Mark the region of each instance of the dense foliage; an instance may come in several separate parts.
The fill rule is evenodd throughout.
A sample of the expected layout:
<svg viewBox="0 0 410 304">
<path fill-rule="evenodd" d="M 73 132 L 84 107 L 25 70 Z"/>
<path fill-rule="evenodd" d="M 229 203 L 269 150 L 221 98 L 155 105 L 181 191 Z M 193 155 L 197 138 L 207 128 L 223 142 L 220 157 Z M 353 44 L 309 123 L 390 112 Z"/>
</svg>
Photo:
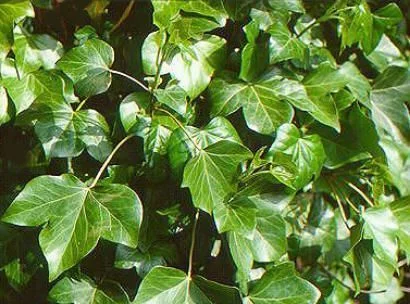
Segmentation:
<svg viewBox="0 0 410 304">
<path fill-rule="evenodd" d="M 371 0 L 166 0 L 136 1 L 0 0 L 0 303 L 175 303 L 220 304 L 407 303 L 410 249 L 410 41 L 409 37 L 410 1 Z"/>
</svg>

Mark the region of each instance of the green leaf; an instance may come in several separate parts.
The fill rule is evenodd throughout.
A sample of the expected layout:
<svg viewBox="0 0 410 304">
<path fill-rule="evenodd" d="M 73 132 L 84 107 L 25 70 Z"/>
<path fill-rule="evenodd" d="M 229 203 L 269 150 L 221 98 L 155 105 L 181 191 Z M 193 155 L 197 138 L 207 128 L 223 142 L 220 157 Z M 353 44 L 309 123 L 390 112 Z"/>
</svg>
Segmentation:
<svg viewBox="0 0 410 304">
<path fill-rule="evenodd" d="M 271 208 L 262 208 L 258 205 L 257 219 L 257 223 L 253 238 L 250 242 L 249 249 L 250 247 L 255 261 L 265 263 L 278 261 L 282 256 L 286 254 L 287 247 L 286 234 L 286 225 L 284 219 Z"/>
<path fill-rule="evenodd" d="M 183 42 L 189 39 L 194 39 L 201 40 L 204 32 L 209 32 L 221 26 L 218 22 L 212 19 L 178 15 L 172 22 L 168 28 L 168 32 L 170 33 L 169 42 L 176 44 Z"/>
<path fill-rule="evenodd" d="M 400 241 L 400 248 L 405 251 L 407 256 L 410 256 L 410 225 L 409 227 L 410 219 L 410 197 L 407 196 L 397 200 L 390 204 L 390 208 L 394 215 L 398 225 L 397 236 Z"/>
<path fill-rule="evenodd" d="M 375 304 L 384 304 L 397 303 L 405 295 L 401 288 L 401 283 L 397 278 L 393 278 L 393 279 L 385 292 L 380 293 L 376 293 L 370 294 L 370 303 Z"/>
<path fill-rule="evenodd" d="M 191 193 L 193 202 L 195 206 L 209 213 L 217 206 L 223 202 L 228 194 L 235 191 L 235 185 L 233 179 L 236 173 L 238 165 L 243 161 L 252 157 L 251 152 L 245 147 L 239 144 L 230 141 L 222 140 L 202 150 L 198 151 L 198 155 L 191 159 L 185 166 L 182 187 L 188 187 Z"/>
<path fill-rule="evenodd" d="M 54 98 L 50 98 L 46 95 L 41 95 L 33 104 L 30 109 L 22 114 L 19 121 L 32 121 L 34 125 L 34 129 L 36 134 L 43 146 L 46 158 L 53 157 L 59 157 L 59 158 L 79 156 L 86 147 L 89 154 L 97 160 L 103 162 L 108 156 L 112 150 L 112 145 L 110 139 L 110 128 L 102 115 L 94 110 L 86 110 L 74 111 L 71 106 L 63 100 Z"/>
<path fill-rule="evenodd" d="M 269 5 L 273 8 L 276 9 L 288 10 L 291 11 L 299 13 L 304 13 L 304 9 L 303 6 L 302 1 L 298 0 L 283 0 L 285 1 L 279 0 L 268 0 Z"/>
<path fill-rule="evenodd" d="M 9 108 L 8 101 L 7 93 L 3 86 L 0 85 L 0 125 L 1 125 L 7 122 L 11 119 L 9 112 Z"/>
<path fill-rule="evenodd" d="M 108 240 L 133 247 L 137 247 L 138 233 L 142 218 L 142 207 L 138 197 L 130 188 L 119 184 L 109 184 L 91 189 L 77 178 L 71 175 L 63 175 L 59 177 L 53 176 L 40 176 L 29 182 L 7 210 L 2 219 L 6 222 L 21 226 L 37 226 L 44 225 L 39 237 L 39 242 L 49 265 L 49 279 L 54 280 L 64 271 L 75 265 L 85 256 L 92 251 L 101 237 Z"/>
<path fill-rule="evenodd" d="M 168 151 L 168 155 L 171 167 L 176 176 L 180 176 L 186 163 L 191 156 L 195 156 L 197 153 L 196 149 L 192 142 L 188 137 L 186 133 L 203 149 L 204 149 L 211 145 L 223 140 L 227 140 L 241 144 L 241 140 L 235 129 L 229 121 L 222 117 L 214 117 L 204 128 L 200 129 L 191 126 L 187 126 L 184 131 L 180 128 L 176 129 L 172 134 L 169 140 Z"/>
<path fill-rule="evenodd" d="M 393 212 L 387 207 L 373 207 L 366 210 L 363 214 L 363 218 L 365 223 L 363 227 L 363 239 L 373 239 L 373 246 L 374 254 L 385 262 L 390 264 L 395 267 L 397 260 L 398 246 L 396 236 L 399 227 Z"/>
<path fill-rule="evenodd" d="M 3 63 L 1 68 L 3 80 L 3 84 L 11 98 L 15 106 L 16 114 L 18 114 L 29 108 L 36 99 L 42 96 L 47 96 L 48 99 L 59 100 L 63 99 L 69 103 L 77 102 L 78 98 L 74 95 L 72 83 L 60 73 L 54 70 L 50 71 L 40 70 L 28 74 L 20 80 L 17 77 L 15 67 L 14 69 L 12 61 L 7 61 Z"/>
<path fill-rule="evenodd" d="M 185 90 L 192 100 L 193 99 L 200 95 L 206 88 L 211 81 L 211 77 L 216 69 L 222 66 L 226 51 L 225 47 L 226 41 L 218 36 L 209 35 L 205 35 L 202 40 L 189 42 L 179 46 L 180 50 L 172 59 L 170 66 L 171 76 L 179 81 L 178 85 Z"/>
<path fill-rule="evenodd" d="M 253 304 L 273 303 L 284 304 L 312 304 L 317 303 L 320 297 L 320 292 L 317 288 L 307 281 L 298 277 L 292 263 L 286 263 L 274 267 L 266 272 L 262 277 L 250 290 L 248 298 Z"/>
<path fill-rule="evenodd" d="M 373 52 L 366 56 L 367 59 L 381 72 L 382 72 L 390 66 L 394 65 L 395 66 L 408 67 L 408 63 L 401 52 L 397 47 L 391 40 L 387 35 L 383 35 L 378 45 Z"/>
<path fill-rule="evenodd" d="M 226 203 L 220 204 L 216 206 L 213 212 L 214 219 L 219 233 L 223 233 L 229 231 L 233 231 L 246 237 L 253 237 L 254 230 L 256 227 L 256 207 L 251 201 L 246 198 L 239 198 L 233 200 Z"/>
<path fill-rule="evenodd" d="M 2 61 L 7 55 L 13 43 L 13 34 L 14 22 L 19 22 L 25 17 L 34 17 L 34 10 L 29 0 L 4 0 L 0 2 L 0 61 Z"/>
<path fill-rule="evenodd" d="M 408 97 L 410 93 L 410 73 L 409 69 L 393 66 L 386 69 L 376 80 L 371 93 L 371 102 L 372 118 L 380 133 L 385 132 L 397 140 L 406 142 L 410 140 L 410 116 L 409 111 L 404 102 L 408 102 Z"/>
<path fill-rule="evenodd" d="M 302 62 L 306 61 L 308 55 L 306 47 L 301 40 L 291 34 L 287 27 L 287 25 L 281 22 L 276 22 L 269 27 L 267 31 L 271 36 L 269 43 L 270 63 L 272 64 L 286 60 L 292 59 L 296 59 Z"/>
<path fill-rule="evenodd" d="M 110 1 L 108 0 L 91 0 L 88 5 L 84 8 L 87 12 L 91 19 L 95 22 L 100 22 L 106 8 L 110 3 Z"/>
<path fill-rule="evenodd" d="M 155 89 L 154 95 L 158 102 L 167 106 L 182 116 L 186 115 L 188 109 L 187 98 L 188 97 L 186 93 L 182 88 L 177 85 L 169 85 L 164 89 Z"/>
<path fill-rule="evenodd" d="M 243 284 L 241 281 L 244 281 L 246 285 L 249 280 L 250 276 L 250 272 L 252 268 L 253 264 L 253 255 L 251 249 L 250 244 L 247 239 L 238 233 L 234 232 L 228 232 L 227 236 L 230 253 L 237 269 L 236 277 L 239 282 Z"/>
<path fill-rule="evenodd" d="M 130 302 L 126 293 L 118 283 L 110 282 L 105 282 L 102 284 L 97 284 L 83 274 L 81 279 L 65 277 L 59 281 L 57 283 L 51 290 L 48 297 L 53 301 L 60 303 L 89 304 L 126 304 Z"/>
<path fill-rule="evenodd" d="M 86 41 L 83 45 L 74 48 L 67 52 L 57 63 L 58 68 L 59 68 L 71 78 L 79 95 L 87 97 L 99 94 L 105 92 L 109 87 L 111 83 L 111 74 L 109 70 L 114 60 L 114 51 L 110 45 L 99 39 L 91 39 Z"/>
<path fill-rule="evenodd" d="M 17 26 L 14 30 L 14 40 L 13 51 L 15 55 L 15 61 L 20 77 L 24 77 L 28 73 L 35 71 L 42 67 L 45 69 L 52 69 L 55 67 L 55 63 L 60 59 L 64 52 L 62 44 L 51 36 L 45 34 L 39 35 L 27 34 L 23 28 Z"/>
<path fill-rule="evenodd" d="M 190 278 L 183 271 L 176 269 L 157 266 L 145 277 L 140 286 L 136 297 L 133 304 L 153 303 L 152 304 L 166 303 L 172 298 L 172 303 L 179 304 L 202 303 L 213 303 L 217 304 L 228 303 L 241 303 L 240 297 L 238 292 L 235 288 L 209 281 L 201 277 L 197 276 Z"/>
<path fill-rule="evenodd" d="M 297 127 L 291 124 L 284 124 L 278 129 L 276 138 L 268 153 L 268 157 L 272 158 L 274 161 L 278 154 L 283 153 L 292 157 L 292 160 L 298 169 L 298 171 L 295 182 L 295 187 L 300 188 L 304 186 L 311 180 L 313 176 L 319 176 L 320 172 L 325 161 L 325 151 L 318 135 L 312 135 L 302 136 Z"/>
<path fill-rule="evenodd" d="M 164 48 L 166 41 L 166 33 L 163 31 L 157 31 L 148 35 L 148 36 L 144 41 L 141 51 L 143 69 L 145 74 L 150 75 L 156 75 L 160 59 L 165 56 L 165 52 Z M 166 74 L 170 72 L 169 66 L 166 60 L 164 60 L 161 67 L 160 75 Z"/>
<path fill-rule="evenodd" d="M 126 133 L 129 134 L 135 133 L 143 137 L 151 123 L 151 119 L 148 114 L 147 111 L 150 101 L 150 97 L 148 93 L 142 92 L 136 92 L 130 94 L 124 98 L 120 105 L 119 112 L 121 121 Z"/>
<path fill-rule="evenodd" d="M 242 106 L 246 121 L 249 128 L 261 134 L 271 134 L 281 125 L 292 120 L 294 112 L 291 106 L 287 103 L 297 99 L 303 98 L 306 94 L 302 86 L 295 81 L 289 80 L 273 73 L 267 73 L 253 83 L 249 83 L 241 82 L 232 78 L 231 75 L 227 75 L 223 78 L 216 78 L 212 83 L 210 87 L 210 98 L 212 103 L 211 112 L 212 116 L 221 115 L 228 115 L 232 113 Z"/>
<path fill-rule="evenodd" d="M 166 266 L 170 262 L 175 262 L 176 258 L 177 250 L 175 246 L 171 243 L 155 243 L 147 249 L 143 250 L 139 248 L 135 249 L 120 245 L 117 248 L 116 255 L 115 266 L 122 269 L 130 269 L 135 267 L 137 274 L 142 278 L 146 276 L 154 267 L 159 266 Z"/>
</svg>

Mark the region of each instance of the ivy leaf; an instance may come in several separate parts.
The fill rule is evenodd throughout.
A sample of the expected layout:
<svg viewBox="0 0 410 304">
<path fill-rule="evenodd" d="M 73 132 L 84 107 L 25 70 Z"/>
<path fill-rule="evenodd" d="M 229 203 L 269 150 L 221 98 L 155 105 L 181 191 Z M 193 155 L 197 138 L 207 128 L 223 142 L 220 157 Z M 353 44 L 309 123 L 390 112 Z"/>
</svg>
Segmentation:
<svg viewBox="0 0 410 304">
<path fill-rule="evenodd" d="M 130 302 L 126 293 L 118 283 L 112 282 L 105 282 L 102 284 L 97 286 L 93 281 L 84 275 L 80 279 L 75 278 L 65 277 L 59 281 L 57 283 L 51 290 L 49 294 L 50 299 L 58 303 L 91 304 L 116 304 L 114 303 L 122 304 L 126 304 Z"/>
<path fill-rule="evenodd" d="M 262 208 L 259 204 L 257 214 L 257 223 L 253 238 L 250 242 L 249 249 L 250 247 L 255 261 L 264 263 L 277 261 L 285 254 L 287 249 L 286 232 L 286 224 L 282 216 L 276 213 L 270 208 Z"/>
<path fill-rule="evenodd" d="M 91 2 L 84 8 L 87 12 L 90 17 L 93 21 L 98 23 L 101 19 L 107 6 L 110 4 L 110 0 L 91 0 Z"/>
<path fill-rule="evenodd" d="M 35 71 L 42 67 L 46 69 L 52 69 L 55 67 L 55 63 L 60 59 L 64 51 L 61 43 L 50 36 L 45 34 L 39 35 L 33 35 L 24 32 L 22 28 L 17 26 L 14 30 L 14 40 L 13 51 L 15 55 L 15 61 L 20 77 L 22 77 L 28 73 Z"/>
<path fill-rule="evenodd" d="M 302 2 L 299 0 L 287 0 L 283 1 L 279 0 L 268 0 L 269 5 L 273 8 L 275 9 L 279 9 L 292 11 L 298 13 L 304 13 L 304 10 Z"/>
<path fill-rule="evenodd" d="M 211 112 L 212 116 L 221 115 L 228 115 L 232 113 L 242 106 L 246 121 L 249 128 L 261 134 L 271 134 L 281 125 L 292 120 L 294 113 L 294 109 L 286 102 L 305 97 L 306 93 L 303 88 L 295 81 L 289 80 L 272 73 L 268 73 L 252 83 L 241 82 L 234 79 L 229 75 L 223 78 L 216 78 L 212 83 L 210 87 L 210 98 L 212 103 Z"/>
<path fill-rule="evenodd" d="M 389 263 L 394 267 L 397 263 L 397 258 L 398 246 L 396 236 L 399 226 L 392 211 L 387 207 L 374 207 L 366 210 L 363 214 L 363 218 L 365 222 L 363 229 L 363 239 L 373 239 L 373 246 L 374 254 L 384 260 L 384 262 Z M 384 223 L 381 225 L 381 220 Z"/>
<path fill-rule="evenodd" d="M 6 0 L 0 2 L 0 62 L 4 59 L 10 50 L 13 42 L 13 34 L 14 22 L 18 22 L 25 17 L 34 17 L 34 10 L 29 0 Z"/>
<path fill-rule="evenodd" d="M 170 66 L 171 76 L 179 81 L 178 85 L 186 91 L 189 96 L 193 99 L 200 95 L 206 88 L 210 82 L 215 69 L 222 66 L 225 55 L 226 49 L 226 41 L 218 36 L 206 35 L 201 40 L 179 45 L 180 51 L 172 59 Z"/>
<path fill-rule="evenodd" d="M 385 132 L 397 140 L 406 142 L 410 140 L 410 116 L 409 111 L 404 102 L 408 102 L 408 97 L 410 93 L 410 73 L 408 69 L 399 67 L 392 66 L 387 69 L 376 79 L 371 95 L 371 102 L 372 118 L 380 132 Z"/>
<path fill-rule="evenodd" d="M 211 145 L 223 140 L 227 140 L 241 144 L 241 140 L 235 129 L 229 121 L 222 117 L 215 117 L 204 128 L 200 129 L 191 126 L 187 126 L 185 132 L 180 128 L 176 129 L 172 134 L 169 140 L 168 151 L 168 155 L 171 167 L 176 176 L 180 176 L 186 163 L 191 156 L 195 156 L 197 151 L 191 140 L 190 141 L 186 133 L 203 149 L 204 149 Z"/>
<path fill-rule="evenodd" d="M 120 105 L 119 111 L 121 122 L 127 134 L 131 134 L 134 133 L 142 137 L 146 134 L 146 131 L 149 127 L 151 123 L 151 119 L 148 114 L 147 111 L 150 101 L 150 96 L 144 92 L 135 92 L 130 94 L 124 98 Z"/>
<path fill-rule="evenodd" d="M 110 45 L 99 39 L 91 39 L 86 41 L 83 45 L 74 48 L 69 51 L 57 62 L 57 66 L 66 74 L 71 78 L 79 95 L 86 97 L 96 95 L 105 92 L 109 87 L 111 83 L 111 74 L 109 70 L 114 60 L 114 51 Z"/>
<path fill-rule="evenodd" d="M 112 146 L 110 139 L 110 128 L 102 115 L 94 110 L 86 110 L 74 111 L 71 106 L 63 100 L 54 98 L 50 98 L 46 95 L 42 95 L 33 104 L 30 109 L 23 113 L 19 119 L 19 123 L 26 121 L 33 121 L 35 132 L 43 146 L 46 158 L 53 157 L 74 157 L 79 156 L 86 147 L 88 153 L 98 161 L 103 162 L 111 152 Z"/>
<path fill-rule="evenodd" d="M 214 219 L 219 233 L 223 233 L 229 231 L 233 231 L 242 235 L 246 237 L 253 238 L 254 229 L 256 228 L 256 206 L 249 200 L 245 198 L 239 198 L 233 200 L 233 201 L 217 205 L 213 212 Z"/>
<path fill-rule="evenodd" d="M 286 263 L 274 267 L 266 272 L 262 277 L 250 290 L 248 297 L 251 303 L 255 304 L 272 303 L 301 304 L 310 304 L 317 303 L 320 297 L 320 292 L 317 288 L 307 281 L 298 277 L 292 263 Z"/>
<path fill-rule="evenodd" d="M 271 36 L 269 43 L 270 59 L 270 64 L 272 64 L 286 60 L 293 59 L 297 59 L 302 62 L 306 61 L 308 53 L 307 52 L 307 48 L 300 39 L 293 36 L 288 29 L 286 24 L 281 22 L 277 22 L 272 24 L 267 31 Z"/>
<path fill-rule="evenodd" d="M 2 219 L 6 222 L 21 226 L 37 226 L 44 225 L 39 237 L 39 242 L 49 265 L 49 277 L 50 281 L 55 279 L 64 271 L 75 265 L 85 256 L 92 251 L 101 237 L 105 239 L 132 247 L 137 247 L 138 233 L 142 218 L 142 207 L 138 197 L 130 188 L 119 184 L 109 184 L 91 189 L 77 178 L 71 175 L 63 175 L 59 177 L 53 176 L 40 176 L 29 182 L 7 210 Z"/>
<path fill-rule="evenodd" d="M 216 143 L 198 152 L 198 155 L 191 159 L 185 166 L 182 187 L 188 187 L 191 193 L 194 205 L 210 214 L 214 208 L 223 202 L 227 194 L 235 191 L 235 187 L 233 180 L 239 163 L 252 157 L 251 152 L 245 147 L 239 144 L 229 141 L 224 140 Z"/>
<path fill-rule="evenodd" d="M 164 48 L 166 41 L 166 33 L 163 31 L 155 31 L 157 32 L 150 33 L 144 41 L 141 51 L 143 69 L 145 74 L 150 75 L 156 75 L 158 67 L 157 61 L 159 61 L 165 54 Z M 167 60 L 163 60 L 161 68 L 160 75 L 166 74 L 170 72 L 170 68 L 168 64 Z"/>
<path fill-rule="evenodd" d="M 167 106 L 182 116 L 186 115 L 188 109 L 187 98 L 188 97 L 186 93 L 182 88 L 177 85 L 170 85 L 163 89 L 155 89 L 154 95 L 159 102 Z"/>
<path fill-rule="evenodd" d="M 218 22 L 212 19 L 178 15 L 172 22 L 168 28 L 168 32 L 170 33 L 169 42 L 175 44 L 182 43 L 188 39 L 192 39 L 201 40 L 204 32 L 209 32 L 221 26 Z"/>
<path fill-rule="evenodd" d="M 7 122 L 11 119 L 9 112 L 9 108 L 8 101 L 7 93 L 3 86 L 0 85 L 0 125 L 1 125 Z"/>
<path fill-rule="evenodd" d="M 133 304 L 154 303 L 165 303 L 172 299 L 173 303 L 178 304 L 201 303 L 214 304 L 233 303 L 241 303 L 240 297 L 238 291 L 234 288 L 213 282 L 207 280 L 201 277 L 197 276 L 190 278 L 182 271 L 177 269 L 158 266 L 153 269 L 144 279 L 141 284 Z"/>
<path fill-rule="evenodd" d="M 74 94 L 72 84 L 69 79 L 65 79 L 63 75 L 54 70 L 50 71 L 40 70 L 30 73 L 25 76 L 20 80 L 17 77 L 15 68 L 12 66 L 13 62 L 11 61 L 7 61 L 2 64 L 2 71 L 3 83 L 14 104 L 16 110 L 16 114 L 18 114 L 29 108 L 36 99 L 43 95 L 50 99 L 60 100 L 64 99 L 69 103 L 77 102 L 78 98 Z"/>
<path fill-rule="evenodd" d="M 245 237 L 238 233 L 234 232 L 228 232 L 227 236 L 230 253 L 235 264 L 237 269 L 236 276 L 242 288 L 242 285 L 246 285 L 249 280 L 250 272 L 252 268 L 253 264 L 253 255 L 250 246 L 250 244 Z"/>
<path fill-rule="evenodd" d="M 376 67 L 378 71 L 382 72 L 390 66 L 394 65 L 395 66 L 407 67 L 408 65 L 402 53 L 401 52 L 388 36 L 384 34 L 375 50 L 365 57 Z"/>
<path fill-rule="evenodd" d="M 278 129 L 275 141 L 268 152 L 268 156 L 275 160 L 276 155 L 282 153 L 291 156 L 293 161 L 298 169 L 298 171 L 295 182 L 295 187 L 300 188 L 306 185 L 311 180 L 313 176 L 319 176 L 320 172 L 325 161 L 325 152 L 319 136 L 317 135 L 312 135 L 302 136 L 297 127 L 291 124 L 284 124 Z"/>
<path fill-rule="evenodd" d="M 169 263 L 175 262 L 176 258 L 177 250 L 175 246 L 171 243 L 155 243 L 145 250 L 139 248 L 135 249 L 120 245 L 117 248 L 116 255 L 115 266 L 122 269 L 126 269 L 135 268 L 138 275 L 142 278 L 146 276 L 154 267 L 159 266 L 165 266 Z"/>
<path fill-rule="evenodd" d="M 409 203 L 410 197 L 408 196 L 397 200 L 390 204 L 390 208 L 394 215 L 398 225 L 397 236 L 400 241 L 400 248 L 404 250 L 407 256 L 410 256 L 410 231 L 409 227 L 410 219 L 410 205 Z"/>
</svg>

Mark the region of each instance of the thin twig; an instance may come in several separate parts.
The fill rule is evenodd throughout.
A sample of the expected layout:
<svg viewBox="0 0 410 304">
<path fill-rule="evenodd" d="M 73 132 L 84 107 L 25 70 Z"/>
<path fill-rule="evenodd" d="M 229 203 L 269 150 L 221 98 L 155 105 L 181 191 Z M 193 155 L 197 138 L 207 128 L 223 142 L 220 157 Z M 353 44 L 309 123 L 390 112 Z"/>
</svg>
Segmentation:
<svg viewBox="0 0 410 304">
<path fill-rule="evenodd" d="M 116 153 L 121 147 L 126 142 L 130 139 L 135 136 L 135 134 L 131 134 L 126 137 L 118 143 L 111 153 L 107 158 L 101 167 L 94 180 L 90 186 L 88 187 L 91 188 L 95 187 L 97 183 L 101 177 L 103 173 L 108 166 L 113 157 Z"/>
<path fill-rule="evenodd" d="M 374 207 L 374 205 L 372 201 L 366 196 L 364 192 L 363 192 L 357 187 L 353 184 L 349 182 L 346 182 L 346 184 L 360 195 L 371 207 Z"/>
<path fill-rule="evenodd" d="M 128 5 L 125 9 L 123 13 L 120 18 L 114 26 L 109 32 L 110 34 L 120 27 L 120 26 L 128 17 L 135 3 L 135 0 L 131 0 Z"/>
<path fill-rule="evenodd" d="M 199 151 L 203 150 L 202 149 L 202 148 L 198 146 L 198 145 L 193 139 L 187 131 L 185 127 L 183 125 L 173 114 L 166 110 L 161 108 L 155 108 L 156 111 L 162 112 L 166 114 L 172 118 L 175 122 L 183 131 L 188 138 L 193 144 L 195 148 Z"/>
<path fill-rule="evenodd" d="M 67 157 L 67 172 L 70 174 L 74 174 L 74 172 L 72 164 L 72 159 L 71 157 Z"/>
<path fill-rule="evenodd" d="M 116 74 L 124 77 L 128 79 L 137 84 L 146 91 L 148 92 L 150 91 L 148 87 L 147 87 L 140 81 L 131 76 L 119 71 L 110 69 L 108 71 L 112 73 L 112 74 Z"/>
<path fill-rule="evenodd" d="M 188 278 L 191 278 L 192 274 L 193 261 L 193 257 L 195 245 L 196 235 L 196 231 L 200 213 L 200 211 L 198 208 L 196 213 L 192 230 L 191 239 L 191 244 L 189 254 L 188 269 L 188 273 L 187 271 Z"/>
</svg>

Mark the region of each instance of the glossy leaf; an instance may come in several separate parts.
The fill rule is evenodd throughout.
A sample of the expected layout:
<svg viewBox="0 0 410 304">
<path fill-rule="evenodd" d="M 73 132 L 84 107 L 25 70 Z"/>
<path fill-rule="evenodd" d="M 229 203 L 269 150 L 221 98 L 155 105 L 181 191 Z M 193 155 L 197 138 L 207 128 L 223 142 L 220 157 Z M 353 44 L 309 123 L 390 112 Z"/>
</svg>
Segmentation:
<svg viewBox="0 0 410 304">
<path fill-rule="evenodd" d="M 111 74 L 109 70 L 114 60 L 114 52 L 110 45 L 99 39 L 89 39 L 82 45 L 72 49 L 68 52 L 58 61 L 57 66 L 66 74 L 71 78 L 79 95 L 87 97 L 105 92 L 109 87 L 111 83 Z"/>
<path fill-rule="evenodd" d="M 298 277 L 293 265 L 290 263 L 286 263 L 277 266 L 266 272 L 250 291 L 248 297 L 251 302 L 255 304 L 270 303 L 307 303 L 305 304 L 317 303 L 320 297 L 320 293 L 318 289 L 310 283 Z"/>
<path fill-rule="evenodd" d="M 198 155 L 191 159 L 185 166 L 182 187 L 188 187 L 191 193 L 193 202 L 195 206 L 209 213 L 217 206 L 224 202 L 226 196 L 230 193 L 235 191 L 235 186 L 233 179 L 236 173 L 238 165 L 245 160 L 251 158 L 252 154 L 247 148 L 239 144 L 229 141 L 224 140 L 209 146 L 202 150 L 198 151 Z M 211 192 L 207 189 L 213 189 Z"/>
<path fill-rule="evenodd" d="M 212 282 L 199 277 L 189 278 L 183 271 L 173 268 L 167 268 L 159 266 L 153 269 L 143 280 L 133 304 L 152 303 L 163 303 L 172 299 L 173 303 L 177 304 L 200 303 L 228 303 L 240 303 L 240 298 L 238 292 L 233 288 Z"/>
<path fill-rule="evenodd" d="M 130 302 L 125 291 L 118 285 L 111 282 L 98 285 L 86 276 L 80 279 L 65 277 L 59 281 L 57 283 L 51 290 L 49 294 L 50 299 L 58 303 L 90 304 L 94 304 L 98 303 L 103 304 L 112 304 L 116 303 L 125 304 Z"/>
<path fill-rule="evenodd" d="M 137 246 L 139 227 L 141 223 L 142 207 L 138 197 L 130 188 L 122 185 L 110 185 L 98 186 L 92 189 L 72 175 L 63 175 L 59 177 L 53 176 L 41 176 L 28 183 L 3 216 L 2 220 L 19 226 L 39 226 L 47 223 L 42 230 L 39 237 L 39 241 L 49 266 L 49 277 L 52 281 L 63 272 L 76 264 L 94 248 L 101 237 L 108 240 L 133 247 Z"/>
</svg>

